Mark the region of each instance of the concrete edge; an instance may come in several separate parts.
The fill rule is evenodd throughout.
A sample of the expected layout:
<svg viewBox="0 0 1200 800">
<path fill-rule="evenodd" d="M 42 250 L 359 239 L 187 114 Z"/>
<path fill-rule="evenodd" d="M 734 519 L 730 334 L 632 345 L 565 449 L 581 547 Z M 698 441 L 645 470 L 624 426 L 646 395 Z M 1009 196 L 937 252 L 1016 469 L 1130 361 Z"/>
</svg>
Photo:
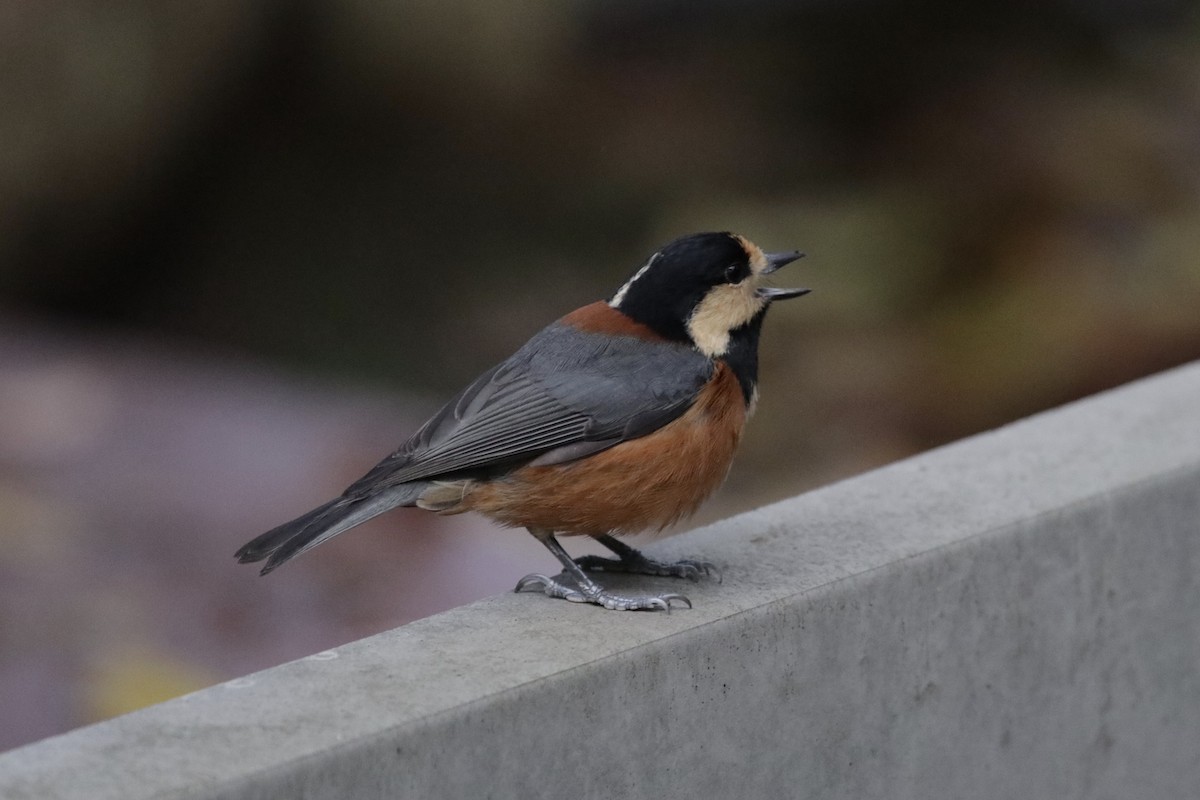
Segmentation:
<svg viewBox="0 0 1200 800">
<path fill-rule="evenodd" d="M 702 637 L 748 614 L 761 614 L 803 595 L 815 597 L 846 578 L 856 578 L 952 547 L 1028 528 L 1031 521 L 1195 472 L 1200 456 L 1200 366 L 1194 363 L 890 466 L 666 541 L 653 549 L 666 556 L 703 556 L 721 565 L 726 581 L 687 587 L 696 609 L 672 614 L 621 614 L 549 601 L 536 595 L 501 595 L 103 723 L 0 754 L 0 794 L 6 798 L 216 796 L 234 787 L 284 781 L 293 773 L 328 774 L 329 764 L 420 729 L 457 724 L 482 708 L 538 687 L 547 690 L 599 665 L 651 659 L 683 638 Z M 614 585 L 671 586 L 668 581 L 613 579 Z"/>
</svg>

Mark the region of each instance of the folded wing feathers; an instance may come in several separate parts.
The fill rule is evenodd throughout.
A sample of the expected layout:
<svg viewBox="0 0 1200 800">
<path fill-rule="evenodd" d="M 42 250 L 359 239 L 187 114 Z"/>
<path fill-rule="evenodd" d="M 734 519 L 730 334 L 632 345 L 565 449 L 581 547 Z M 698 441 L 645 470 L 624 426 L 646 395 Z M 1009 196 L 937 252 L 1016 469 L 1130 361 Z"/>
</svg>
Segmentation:
<svg viewBox="0 0 1200 800">
<path fill-rule="evenodd" d="M 483 374 L 424 426 L 406 444 L 347 490 L 349 498 L 363 497 L 390 486 L 478 469 L 582 442 L 603 441 L 610 447 L 617 438 L 642 435 L 673 418 L 690 404 L 712 367 L 700 354 L 672 346 L 649 352 L 635 341 L 603 339 L 573 329 L 550 326 L 507 361 Z M 632 374 L 644 376 L 646 381 L 614 381 L 614 374 Z M 607 364 L 607 369 L 592 368 L 599 358 Z"/>
<path fill-rule="evenodd" d="M 580 439 L 588 429 L 589 419 L 584 415 L 567 411 L 554 399 L 527 385 L 525 394 L 513 391 L 493 394 L 475 416 L 465 419 L 446 437 L 429 447 L 415 451 L 389 468 L 373 470 L 374 475 L 355 484 L 349 491 L 358 497 L 384 487 L 481 467 L 498 461 L 536 453 Z"/>
</svg>

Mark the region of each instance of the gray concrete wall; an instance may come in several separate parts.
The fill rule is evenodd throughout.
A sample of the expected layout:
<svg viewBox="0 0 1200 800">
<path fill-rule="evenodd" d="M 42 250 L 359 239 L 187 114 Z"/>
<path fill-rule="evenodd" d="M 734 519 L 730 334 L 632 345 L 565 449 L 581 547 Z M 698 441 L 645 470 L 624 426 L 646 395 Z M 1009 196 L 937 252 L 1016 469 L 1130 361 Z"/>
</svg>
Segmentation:
<svg viewBox="0 0 1200 800">
<path fill-rule="evenodd" d="M 0 798 L 18 799 L 494 797 L 1195 798 L 1200 789 L 1200 365 L 1191 365 L 662 543 L 656 553 L 711 558 L 724 568 L 725 582 L 687 587 L 696 609 L 666 614 L 623 614 L 547 600 L 535 594 L 501 596 L 0 756 Z"/>
</svg>

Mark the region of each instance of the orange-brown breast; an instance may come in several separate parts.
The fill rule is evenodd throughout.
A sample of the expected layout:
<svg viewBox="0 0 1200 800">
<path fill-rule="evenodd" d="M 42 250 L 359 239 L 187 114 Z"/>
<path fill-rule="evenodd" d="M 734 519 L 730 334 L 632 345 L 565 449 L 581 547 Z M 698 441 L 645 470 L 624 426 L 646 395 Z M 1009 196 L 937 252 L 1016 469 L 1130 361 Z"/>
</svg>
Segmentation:
<svg viewBox="0 0 1200 800">
<path fill-rule="evenodd" d="M 505 525 L 543 528 L 566 534 L 631 533 L 649 529 L 658 530 L 692 513 L 724 481 L 746 420 L 745 403 L 737 380 L 730 368 L 721 363 L 693 405 L 683 415 L 650 435 L 623 443 L 578 461 L 548 466 L 529 466 L 492 481 L 468 484 L 461 504 L 452 511 L 476 510 Z"/>
</svg>

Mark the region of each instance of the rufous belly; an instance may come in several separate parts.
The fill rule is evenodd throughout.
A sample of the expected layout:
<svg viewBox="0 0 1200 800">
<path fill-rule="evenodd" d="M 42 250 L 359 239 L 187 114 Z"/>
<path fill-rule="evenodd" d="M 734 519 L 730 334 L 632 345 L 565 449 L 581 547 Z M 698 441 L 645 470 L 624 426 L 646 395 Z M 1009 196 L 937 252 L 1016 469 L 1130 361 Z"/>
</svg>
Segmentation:
<svg viewBox="0 0 1200 800">
<path fill-rule="evenodd" d="M 462 502 L 445 510 L 451 513 L 474 510 L 504 525 L 547 529 L 564 534 L 632 533 L 647 530 L 659 530 L 691 514 L 725 480 L 746 419 L 746 407 L 737 379 L 728 367 L 720 363 L 713 377 L 692 406 L 682 416 L 652 434 L 620 444 L 589 457 L 563 464 L 523 467 L 506 476 L 485 482 L 470 482 L 463 486 Z"/>
</svg>

